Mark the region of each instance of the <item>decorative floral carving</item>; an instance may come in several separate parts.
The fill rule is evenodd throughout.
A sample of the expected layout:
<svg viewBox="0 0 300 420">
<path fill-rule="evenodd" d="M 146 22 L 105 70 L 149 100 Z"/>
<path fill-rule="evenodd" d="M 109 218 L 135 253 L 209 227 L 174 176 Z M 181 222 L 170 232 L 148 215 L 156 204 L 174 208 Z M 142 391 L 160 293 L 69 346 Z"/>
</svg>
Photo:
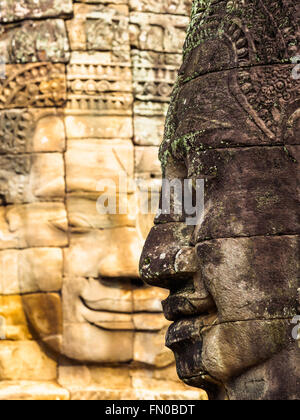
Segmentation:
<svg viewBox="0 0 300 420">
<path fill-rule="evenodd" d="M 259 118 L 263 121 L 264 125 L 275 135 L 279 135 L 280 124 L 289 104 L 296 101 L 300 93 L 300 82 L 295 81 L 291 76 L 292 66 L 288 65 L 276 65 L 278 66 L 255 67 L 238 71 L 238 82 L 242 91 L 251 107 Z"/>
<path fill-rule="evenodd" d="M 4 111 L 0 113 L 0 136 L 1 140 L 0 147 L 0 153 L 21 153 L 26 151 L 26 140 L 31 129 L 32 123 L 32 116 L 29 111 Z"/>
<path fill-rule="evenodd" d="M 5 80 L 0 80 L 0 109 L 11 108 L 61 106 L 65 103 L 66 95 L 65 66 L 61 64 L 39 63 L 34 64 L 20 65 L 7 65 L 7 72 L 8 76 Z"/>
</svg>

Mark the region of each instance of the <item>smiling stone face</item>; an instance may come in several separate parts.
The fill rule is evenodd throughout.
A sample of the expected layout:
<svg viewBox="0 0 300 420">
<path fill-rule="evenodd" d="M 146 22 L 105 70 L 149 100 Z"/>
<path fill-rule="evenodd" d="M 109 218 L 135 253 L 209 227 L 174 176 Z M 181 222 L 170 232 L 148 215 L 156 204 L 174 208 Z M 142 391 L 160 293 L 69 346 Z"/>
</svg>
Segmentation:
<svg viewBox="0 0 300 420">
<path fill-rule="evenodd" d="M 164 294 L 152 289 L 136 285 L 125 279 L 107 279 L 103 281 L 99 279 L 71 278 L 65 280 L 63 291 L 63 317 L 64 327 L 62 347 L 62 353 L 71 358 L 77 360 L 96 363 L 140 362 L 156 366 L 166 366 L 172 362 L 172 356 L 164 349 L 163 339 L 168 323 L 163 316 L 160 302 Z M 120 344 L 116 345 L 117 339 Z"/>
<path fill-rule="evenodd" d="M 228 2 L 195 2 L 192 20 L 185 45 L 184 59 L 168 114 L 165 135 L 160 154 L 164 175 L 168 179 L 205 179 L 205 210 L 195 229 L 185 225 L 185 215 L 163 215 L 159 217 L 146 242 L 140 264 L 143 277 L 149 284 L 170 289 L 170 297 L 162 303 L 167 319 L 174 321 L 167 334 L 167 344 L 175 353 L 179 375 L 186 383 L 204 387 L 215 398 L 223 384 L 230 398 L 238 397 L 261 399 L 279 397 L 286 381 L 277 377 L 270 392 L 272 361 L 283 352 L 296 352 L 296 345 L 291 338 L 291 320 L 297 312 L 297 290 L 299 286 L 299 149 L 298 126 L 300 83 L 292 78 L 293 65 L 288 64 L 289 50 L 299 33 L 299 26 L 293 15 L 293 2 L 287 2 L 284 10 L 278 3 L 266 2 L 263 7 L 258 1 L 254 10 L 253 2 Z M 277 369 L 291 382 L 289 398 L 296 396 L 299 377 L 292 369 L 293 362 L 287 362 L 287 371 Z M 189 255 L 180 266 L 176 263 L 181 253 L 188 248 Z M 280 24 L 283 20 L 288 22 L 284 37 Z M 238 386 L 232 384 L 233 378 L 244 377 Z M 269 366 L 252 373 L 253 366 Z M 287 360 L 299 359 L 299 353 Z M 253 386 L 254 381 L 263 386 Z M 160 257 L 164 250 L 164 262 Z"/>
</svg>

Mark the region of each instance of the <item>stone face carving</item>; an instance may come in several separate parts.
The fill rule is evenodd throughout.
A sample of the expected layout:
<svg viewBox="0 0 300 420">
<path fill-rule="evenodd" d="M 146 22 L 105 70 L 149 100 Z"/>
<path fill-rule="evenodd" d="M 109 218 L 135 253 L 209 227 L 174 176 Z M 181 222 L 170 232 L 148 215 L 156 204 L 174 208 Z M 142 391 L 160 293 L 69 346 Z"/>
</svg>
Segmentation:
<svg viewBox="0 0 300 420">
<path fill-rule="evenodd" d="M 191 388 L 179 381 L 175 373 L 175 361 L 172 352 L 164 346 L 164 337 L 170 322 L 163 317 L 161 301 L 168 296 L 165 291 L 143 285 L 139 278 L 138 262 L 144 241 L 153 223 L 153 216 L 139 213 L 137 202 L 140 194 L 145 202 L 149 201 L 149 188 L 153 188 L 158 199 L 160 185 L 160 169 L 157 154 L 172 86 L 179 68 L 188 8 L 186 2 L 157 2 L 136 4 L 121 0 L 68 1 L 9 0 L 1 2 L 0 23 L 0 314 L 0 399 L 127 399 L 207 399 L 205 391 Z M 126 214 L 100 214 L 97 208 L 98 182 L 110 178 L 118 182 L 128 176 L 128 190 L 117 187 L 117 199 L 129 208 Z M 130 32 L 130 14 L 135 16 L 131 28 L 138 32 Z"/>
<path fill-rule="evenodd" d="M 163 303 L 165 318 L 174 321 L 167 333 L 167 345 L 175 354 L 179 376 L 185 383 L 206 389 L 213 399 L 299 399 L 300 357 L 299 347 L 292 335 L 292 320 L 298 314 L 299 264 L 299 158 L 300 154 L 299 135 L 300 83 L 292 77 L 293 66 L 289 60 L 296 55 L 300 32 L 296 1 L 277 2 L 271 1 L 194 1 L 192 18 L 184 48 L 184 60 L 175 86 L 167 119 L 164 141 L 160 150 L 163 173 L 167 179 L 184 178 L 205 180 L 205 209 L 196 227 L 185 225 L 186 216 L 163 215 L 156 217 L 156 223 L 147 240 L 140 263 L 141 273 L 147 283 L 170 289 L 170 296 Z"/>
</svg>

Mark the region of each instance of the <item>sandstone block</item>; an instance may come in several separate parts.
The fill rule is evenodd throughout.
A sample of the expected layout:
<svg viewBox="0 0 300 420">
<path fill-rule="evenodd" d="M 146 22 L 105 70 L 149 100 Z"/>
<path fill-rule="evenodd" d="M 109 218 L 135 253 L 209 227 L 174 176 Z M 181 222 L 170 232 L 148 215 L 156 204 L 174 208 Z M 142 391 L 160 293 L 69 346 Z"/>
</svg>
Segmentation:
<svg viewBox="0 0 300 420">
<path fill-rule="evenodd" d="M 289 320 L 274 320 L 270 321 L 262 320 L 251 321 L 238 323 L 227 323 L 213 327 L 207 329 L 204 334 L 205 345 L 202 357 L 204 368 L 215 378 L 219 380 L 226 380 L 239 375 L 246 370 L 261 363 L 275 355 L 288 346 L 292 339 L 290 334 L 291 330 L 291 325 Z M 183 377 L 185 368 L 182 364 L 179 368 L 180 377 Z M 214 362 L 218 359 L 218 363 Z"/>
<path fill-rule="evenodd" d="M 73 400 L 100 400 L 104 399 L 113 400 L 113 399 L 124 400 L 131 398 L 141 400 L 153 399 L 164 400 L 176 399 L 183 400 L 185 399 L 206 400 L 207 396 L 203 391 L 188 387 L 178 380 L 174 363 L 170 368 L 164 369 L 140 369 L 116 368 L 89 366 L 73 366 L 70 364 L 65 364 L 59 367 L 59 384 L 69 391 Z M 169 371 L 172 370 L 172 375 Z"/>
<path fill-rule="evenodd" d="M 192 147 L 192 143 L 202 145 L 203 149 L 210 148 L 224 148 L 232 145 L 237 146 L 289 144 L 297 144 L 297 136 L 299 120 L 299 112 L 289 108 L 289 104 L 295 101 L 300 92 L 300 81 L 291 79 L 293 65 L 275 65 L 273 66 L 256 66 L 246 69 L 222 71 L 221 76 L 219 72 L 206 74 L 181 86 L 174 104 L 173 120 L 167 121 L 167 127 L 171 128 L 174 123 L 174 132 L 171 133 L 172 141 L 182 147 L 183 143 Z M 287 120 L 282 121 L 283 114 Z M 270 102 L 270 95 L 274 98 Z"/>
<path fill-rule="evenodd" d="M 0 276 L 0 293 L 4 295 L 9 295 L 21 293 L 45 292 L 58 291 L 61 289 L 62 281 L 62 273 L 63 265 L 62 250 L 58 248 L 33 248 L 20 251 L 18 250 L 9 250 L 0 252 L 0 265 L 1 269 Z"/>
<path fill-rule="evenodd" d="M 138 176 L 143 174 L 147 174 L 148 176 L 157 177 L 161 176 L 161 166 L 160 162 L 158 158 L 158 147 L 135 147 L 135 172 Z"/>
<path fill-rule="evenodd" d="M 81 193 L 68 194 L 67 199 L 67 207 L 69 224 L 71 227 L 72 231 L 81 232 L 93 229 L 105 229 L 125 227 L 135 227 L 136 223 L 133 217 L 131 217 L 130 213 L 126 214 L 118 214 L 120 208 L 119 204 L 120 200 L 123 206 L 129 209 L 134 205 L 130 203 L 134 200 L 133 194 L 125 195 L 121 195 L 117 194 L 116 199 L 116 206 L 117 214 L 101 214 L 97 209 L 97 200 L 100 195 L 99 191 L 98 196 Z M 114 200 L 113 196 L 110 200 Z"/>
<path fill-rule="evenodd" d="M 129 43 L 128 18 L 128 9 L 123 9 L 113 5 L 109 7 L 102 5 L 74 4 L 75 19 L 67 23 L 71 47 L 73 51 L 84 50 L 113 51 L 114 54 L 122 59 L 128 60 L 130 50 Z"/>
<path fill-rule="evenodd" d="M 51 0 L 45 4 L 42 0 L 38 0 L 32 3 L 25 0 L 4 0 L 1 8 L 0 15 L 0 22 L 10 22 L 17 21 L 30 18 L 42 18 L 53 17 L 66 16 L 71 15 L 73 9 L 71 0 Z"/>
<path fill-rule="evenodd" d="M 135 144 L 145 146 L 158 146 L 162 143 L 164 128 L 165 120 L 165 116 L 158 116 L 150 117 L 139 115 L 134 115 L 134 140 Z"/>
<path fill-rule="evenodd" d="M 178 69 L 181 64 L 181 56 L 178 54 L 169 54 L 159 53 L 152 51 L 145 51 L 133 50 L 131 54 L 133 69 L 133 85 L 135 97 L 139 100 L 165 102 L 169 102 L 171 93 L 177 77 Z"/>
<path fill-rule="evenodd" d="M 184 16 L 160 15 L 149 13 L 132 12 L 130 18 L 131 44 L 138 49 L 143 50 L 147 50 L 159 52 L 180 53 L 183 45 L 187 27 L 189 23 L 189 18 Z"/>
<path fill-rule="evenodd" d="M 126 314 L 132 313 L 133 309 L 132 296 L 132 290 L 124 288 L 124 284 L 122 284 L 122 280 L 116 281 L 112 280 L 111 283 L 96 279 L 89 279 L 74 277 L 66 277 L 64 280 L 62 296 L 63 296 L 63 314 L 64 322 L 69 323 L 82 323 L 86 322 L 87 315 L 92 315 L 89 311 L 95 311 L 94 315 L 96 319 L 97 314 L 96 311 L 102 312 L 111 312 L 118 313 L 122 312 Z"/>
<path fill-rule="evenodd" d="M 0 386 L 0 400 L 5 401 L 62 401 L 69 400 L 69 394 L 67 390 L 60 387 L 55 382 L 25 381 L 1 381 Z"/>
<path fill-rule="evenodd" d="M 138 278 L 138 265 L 139 257 L 143 244 L 143 238 L 140 237 L 135 229 L 131 228 L 117 228 L 110 230 L 95 230 L 82 234 L 72 234 L 70 247 L 65 250 L 65 275 L 70 276 L 91 277 L 98 278 L 98 276 L 112 278 L 117 277 Z"/>
<path fill-rule="evenodd" d="M 59 107 L 64 105 L 66 100 L 66 86 L 65 67 L 63 64 L 41 63 L 32 63 L 26 64 L 6 65 L 6 78 L 0 81 L 0 109 L 22 108 L 33 107 Z"/>
<path fill-rule="evenodd" d="M 144 0 L 130 0 L 129 3 L 132 10 L 140 12 L 150 12 L 160 14 L 174 14 L 185 15 L 189 16 L 191 7 L 191 0 L 184 0 L 176 1 L 168 0 L 163 2 L 159 2 L 154 0 L 150 1 Z"/>
<path fill-rule="evenodd" d="M 56 379 L 56 362 L 54 361 L 46 355 L 37 342 L 33 341 L 21 341 L 17 342 L 3 341 L 0 344 L 0 376 L 1 380 L 11 380 L 16 381 L 20 380 L 37 381 L 50 381 Z"/>
<path fill-rule="evenodd" d="M 299 233 L 300 229 L 298 212 L 299 204 L 299 194 L 297 194 L 299 164 L 296 160 L 298 145 L 291 152 L 285 147 L 264 147 L 242 148 L 202 152 L 196 158 L 193 153 L 189 154 L 191 160 L 188 166 L 192 177 L 206 179 L 205 200 L 207 204 L 205 210 L 205 216 L 200 230 L 196 230 L 194 238 L 196 242 L 209 238 L 264 235 L 289 234 Z M 238 188 L 235 180 L 238 179 Z"/>
<path fill-rule="evenodd" d="M 36 203 L 34 204 L 0 207 L 0 249 L 13 248 L 42 247 L 59 247 L 68 245 L 67 231 L 68 227 L 65 208 L 63 204 L 59 203 Z"/>
<path fill-rule="evenodd" d="M 161 301 L 167 298 L 168 294 L 167 290 L 156 288 L 149 287 L 142 289 L 135 289 L 133 292 L 133 307 L 135 312 L 161 312 L 162 308 Z"/>
<path fill-rule="evenodd" d="M 30 325 L 38 335 L 38 337 L 42 339 L 49 336 L 54 336 L 62 334 L 62 304 L 60 295 L 52 293 L 39 293 L 35 294 L 27 294 L 22 296 L 22 303 Z"/>
<path fill-rule="evenodd" d="M 189 239 L 194 229 L 193 226 L 188 226 L 182 223 L 169 223 L 156 226 L 151 230 L 145 247 L 144 247 L 140 262 L 140 269 L 143 275 L 144 280 L 153 283 L 153 286 L 157 285 L 158 278 L 160 287 L 170 284 L 171 288 L 175 288 L 181 282 L 180 277 L 176 279 L 175 262 L 175 258 L 181 248 L 189 246 Z"/>
<path fill-rule="evenodd" d="M 119 183 L 119 177 L 126 175 L 130 178 L 133 176 L 134 164 L 134 150 L 131 140 L 113 140 L 109 142 L 97 140 L 70 140 L 68 143 L 68 149 L 66 156 L 67 188 L 69 192 L 79 191 L 97 193 L 97 190 L 100 191 L 99 183 L 108 180 L 113 181 L 117 187 Z"/>
<path fill-rule="evenodd" d="M 104 139 L 128 139 L 132 137 L 132 119 L 128 116 L 131 112 L 126 116 L 122 115 L 118 116 L 117 111 L 115 116 L 111 115 L 106 115 L 104 110 L 103 115 L 96 116 L 91 113 L 91 115 L 71 115 L 71 111 L 65 118 L 67 139 L 89 139 L 93 138 Z"/>
<path fill-rule="evenodd" d="M 64 182 L 64 164 L 62 155 L 54 153 L 48 154 L 23 155 L 10 155 L 0 156 L 0 162 L 1 166 L 0 173 L 1 177 L 0 190 L 1 197 L 4 204 L 11 204 L 28 203 L 36 201 L 50 201 L 63 200 L 65 187 Z"/>
<path fill-rule="evenodd" d="M 20 24 L 2 28 L 3 32 L 0 36 L 0 50 L 6 52 L 4 56 L 6 64 L 41 62 L 68 63 L 69 57 L 69 46 L 64 20 L 46 20 L 44 21 L 25 21 Z M 41 32 L 43 35 L 41 38 Z"/>
<path fill-rule="evenodd" d="M 48 109 L 31 109 L 22 110 L 6 110 L 0 112 L 1 135 L 2 139 L 0 147 L 0 154 L 18 154 L 36 152 L 63 152 L 65 147 L 65 133 L 64 122 L 60 110 Z"/>
<path fill-rule="evenodd" d="M 169 321 L 166 320 L 163 314 L 164 313 L 143 313 L 139 314 L 133 314 L 133 324 L 136 330 L 143 331 L 141 330 L 148 331 L 153 331 L 157 332 L 170 325 Z"/>
<path fill-rule="evenodd" d="M 198 245 L 197 250 L 202 278 L 216 302 L 220 322 L 229 322 L 253 319 L 258 315 L 266 320 L 285 317 L 292 319 L 297 310 L 297 303 L 294 298 L 297 294 L 299 265 L 299 236 L 282 236 L 280 237 L 263 237 L 228 239 L 221 239 L 204 243 Z M 225 279 L 227 284 L 226 288 L 220 285 Z"/>
<path fill-rule="evenodd" d="M 106 388 L 105 389 L 97 387 L 89 387 L 91 388 L 77 389 L 71 390 L 71 395 L 70 400 L 84 400 L 82 401 L 90 400 L 94 401 L 101 400 L 108 400 L 115 401 L 120 400 L 124 401 L 141 400 L 168 400 L 172 401 L 177 400 L 199 400 L 199 390 L 195 391 L 161 391 L 158 389 L 154 391 L 140 390 L 110 390 Z"/>
<path fill-rule="evenodd" d="M 68 357 L 80 361 L 85 361 L 95 363 L 105 363 L 128 362 L 132 360 L 132 348 L 133 332 L 120 331 L 116 332 L 102 329 L 89 323 L 73 324 L 64 323 L 62 353 Z M 116 340 L 118 340 L 118 346 L 116 346 Z M 84 341 L 81 337 L 85 337 Z"/>
<path fill-rule="evenodd" d="M 2 321 L 2 338 L 6 340 L 17 341 L 27 340 L 31 340 L 32 336 L 30 331 L 22 303 L 22 296 L 14 295 L 12 296 L 0 296 L 0 314 Z"/>
<path fill-rule="evenodd" d="M 297 56 L 297 44 L 298 18 L 296 10 L 293 4 L 272 12 L 282 24 L 281 32 L 286 33 L 279 48 L 272 34 L 274 26 L 269 24 L 270 14 L 270 9 L 259 6 L 255 10 L 252 3 L 243 4 L 242 8 L 232 7 L 214 6 L 213 14 L 214 18 L 212 23 L 211 16 L 203 10 L 203 5 L 200 1 L 193 10 L 193 22 L 188 31 L 184 49 L 186 63 L 182 70 L 184 77 L 196 77 L 200 74 L 205 74 L 235 67 L 246 67 L 250 68 L 259 64 L 263 65 L 277 63 L 290 62 L 290 57 Z M 234 48 L 235 54 L 231 55 Z"/>
<path fill-rule="evenodd" d="M 100 95 L 106 92 L 132 92 L 132 82 L 131 66 L 130 62 L 126 62 L 116 61 L 116 60 L 111 52 L 95 52 L 91 53 L 79 52 L 73 52 L 67 69 L 68 91 L 69 92 L 68 96 L 69 100 L 76 98 L 76 100 L 80 94 L 85 100 L 88 96 L 95 95 Z"/>
<path fill-rule="evenodd" d="M 144 332 L 139 332 L 135 333 L 134 340 L 134 361 L 135 361 L 158 367 L 166 367 L 174 362 L 174 357 L 172 352 L 168 349 L 165 346 L 164 338 L 166 333 L 167 327 L 158 333 Z"/>
</svg>

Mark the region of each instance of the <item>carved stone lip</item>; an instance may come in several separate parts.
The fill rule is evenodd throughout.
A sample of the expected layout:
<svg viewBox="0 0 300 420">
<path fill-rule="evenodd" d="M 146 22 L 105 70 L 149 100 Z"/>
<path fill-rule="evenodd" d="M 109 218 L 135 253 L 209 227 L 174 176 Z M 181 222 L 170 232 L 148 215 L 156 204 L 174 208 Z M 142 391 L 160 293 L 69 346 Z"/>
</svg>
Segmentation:
<svg viewBox="0 0 300 420">
<path fill-rule="evenodd" d="M 173 323 L 169 328 L 166 337 L 166 346 L 171 349 L 174 350 L 181 347 L 184 342 L 202 342 L 202 337 L 201 333 L 203 329 L 212 326 L 218 317 L 217 313 L 210 314 L 206 313 L 200 315 L 184 318 Z"/>
<path fill-rule="evenodd" d="M 113 310 L 107 309 L 107 303 L 109 303 L 111 299 L 98 299 L 92 300 L 86 299 L 81 296 L 80 299 L 83 305 L 90 310 L 96 312 L 103 312 L 109 314 L 116 315 L 120 314 L 121 315 L 130 315 L 147 313 L 148 314 L 163 314 L 163 310 L 157 311 L 159 310 L 149 312 L 144 310 L 143 311 L 137 310 L 132 310 L 132 304 L 131 300 L 126 301 L 126 300 L 114 300 L 114 305 L 118 304 L 120 310 L 117 311 Z"/>
<path fill-rule="evenodd" d="M 163 312 L 131 311 L 111 311 L 101 309 L 99 305 L 94 306 L 89 304 L 89 301 L 86 301 L 82 298 L 80 298 L 82 305 L 82 316 L 84 317 L 85 321 L 92 325 L 101 329 L 111 331 L 146 332 L 158 332 L 163 328 L 167 326 L 168 324 L 163 315 Z"/>
<path fill-rule="evenodd" d="M 171 321 L 176 321 L 192 317 L 199 317 L 208 315 L 210 313 L 217 313 L 216 305 L 210 296 L 200 297 L 195 294 L 191 294 L 191 296 L 177 294 L 175 295 L 170 295 L 166 300 L 162 301 L 163 311 L 166 318 Z"/>
</svg>

